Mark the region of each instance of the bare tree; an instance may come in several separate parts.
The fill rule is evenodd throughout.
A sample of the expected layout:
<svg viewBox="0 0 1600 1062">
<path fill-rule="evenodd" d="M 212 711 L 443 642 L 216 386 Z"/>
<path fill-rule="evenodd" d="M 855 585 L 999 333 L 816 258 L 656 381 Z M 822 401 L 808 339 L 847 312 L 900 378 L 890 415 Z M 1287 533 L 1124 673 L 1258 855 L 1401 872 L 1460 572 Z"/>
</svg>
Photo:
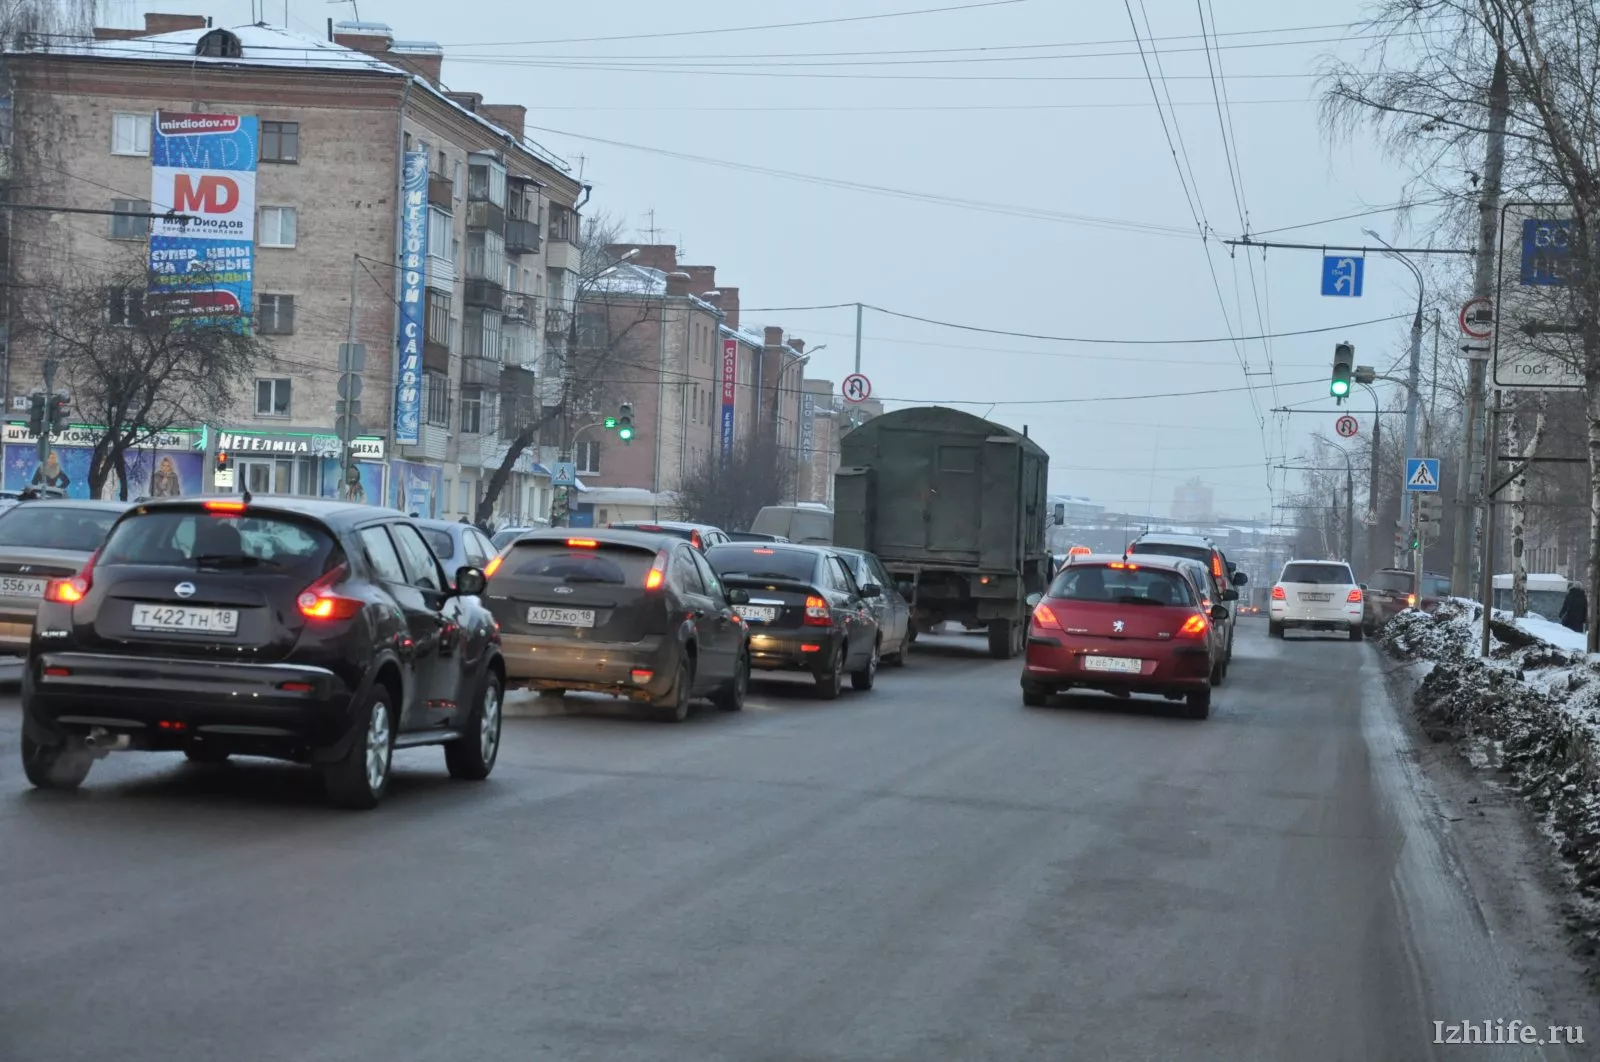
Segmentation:
<svg viewBox="0 0 1600 1062">
<path fill-rule="evenodd" d="M 762 507 L 780 504 L 792 492 L 796 471 L 792 453 L 777 444 L 776 440 L 759 435 L 738 448 L 725 460 L 720 453 L 714 453 L 686 475 L 677 492 L 680 514 L 683 519 L 733 530 L 748 529 Z"/>
<path fill-rule="evenodd" d="M 118 475 L 120 496 L 127 500 L 128 452 L 148 445 L 163 433 L 225 419 L 236 407 L 257 370 L 274 362 L 270 348 L 233 320 L 181 317 L 152 302 L 147 311 L 144 289 L 148 276 L 143 270 L 56 281 L 20 291 L 20 315 L 11 323 L 14 337 L 57 363 L 57 386 L 68 390 L 76 418 L 104 427 L 93 448 L 88 478 L 91 498 L 101 496 L 112 474 Z"/>
<path fill-rule="evenodd" d="M 100 5 L 96 0 L 0 0 L 0 36 L 4 37 L 6 46 L 31 43 L 30 38 L 41 38 L 46 47 L 64 37 L 88 37 L 92 32 Z"/>
<path fill-rule="evenodd" d="M 605 252 L 621 232 L 621 225 L 600 214 L 586 220 L 580 251 L 580 265 L 570 310 L 553 302 L 550 309 L 568 315 L 564 338 L 545 360 L 546 380 L 511 382 L 503 375 L 499 414 L 503 438 L 509 443 L 504 458 L 486 484 L 475 513 L 476 523 L 488 522 L 521 454 L 544 437 L 556 433 L 564 447 L 569 443 L 571 418 L 597 409 L 631 367 L 637 367 L 647 360 L 642 351 L 634 350 L 636 334 L 660 311 L 657 303 L 631 296 L 626 287 L 615 288 L 606 282 L 619 264 Z"/>
</svg>

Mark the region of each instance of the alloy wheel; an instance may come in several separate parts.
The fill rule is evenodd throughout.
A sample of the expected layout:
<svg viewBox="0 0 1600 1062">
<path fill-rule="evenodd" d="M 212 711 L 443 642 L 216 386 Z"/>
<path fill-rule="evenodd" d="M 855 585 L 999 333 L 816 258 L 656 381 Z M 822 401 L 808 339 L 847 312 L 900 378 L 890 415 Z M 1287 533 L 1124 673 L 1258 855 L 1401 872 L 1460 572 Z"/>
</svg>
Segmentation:
<svg viewBox="0 0 1600 1062">
<path fill-rule="evenodd" d="M 366 777 L 369 788 L 375 793 L 382 789 L 389 770 L 391 753 L 389 711 L 385 703 L 379 699 L 373 706 L 366 738 Z"/>
<path fill-rule="evenodd" d="M 484 693 L 480 726 L 480 749 L 482 758 L 485 763 L 493 763 L 500 738 L 501 726 L 501 693 L 498 682 L 491 679 L 488 683 Z"/>
</svg>

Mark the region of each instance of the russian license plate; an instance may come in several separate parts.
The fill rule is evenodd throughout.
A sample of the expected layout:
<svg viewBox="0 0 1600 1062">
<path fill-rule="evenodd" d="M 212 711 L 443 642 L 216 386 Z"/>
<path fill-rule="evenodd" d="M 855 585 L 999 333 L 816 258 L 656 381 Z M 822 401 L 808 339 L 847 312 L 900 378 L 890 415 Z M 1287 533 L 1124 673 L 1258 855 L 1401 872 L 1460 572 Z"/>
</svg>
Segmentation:
<svg viewBox="0 0 1600 1062">
<path fill-rule="evenodd" d="M 222 634 L 231 635 L 236 633 L 238 624 L 238 610 L 151 604 L 133 604 L 131 627 L 140 631 Z"/>
<path fill-rule="evenodd" d="M 1082 658 L 1085 670 L 1107 672 L 1137 674 L 1141 673 L 1143 661 L 1135 658 L 1124 658 L 1092 655 L 1088 655 Z"/>
<path fill-rule="evenodd" d="M 736 613 L 748 622 L 772 622 L 776 617 L 778 611 L 775 607 L 747 605 L 736 605 L 735 609 Z"/>
<path fill-rule="evenodd" d="M 0 595 L 18 597 L 40 598 L 44 594 L 48 580 L 7 576 L 0 578 Z"/>
<path fill-rule="evenodd" d="M 551 607 L 529 607 L 526 621 L 531 625 L 577 627 L 592 628 L 595 624 L 595 612 L 591 610 Z"/>
<path fill-rule="evenodd" d="M 1302 601 L 1313 602 L 1327 602 L 1331 600 L 1331 593 L 1310 593 L 1302 592 L 1298 594 L 1298 599 Z"/>
</svg>

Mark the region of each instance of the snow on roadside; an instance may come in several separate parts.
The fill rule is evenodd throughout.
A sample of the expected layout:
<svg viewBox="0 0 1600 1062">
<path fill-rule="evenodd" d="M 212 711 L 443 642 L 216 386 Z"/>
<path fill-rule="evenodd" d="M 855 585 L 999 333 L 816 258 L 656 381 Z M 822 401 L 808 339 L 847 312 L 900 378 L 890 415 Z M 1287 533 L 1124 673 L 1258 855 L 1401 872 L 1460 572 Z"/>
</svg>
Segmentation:
<svg viewBox="0 0 1600 1062">
<path fill-rule="evenodd" d="M 1414 694 L 1413 707 L 1430 739 L 1454 742 L 1472 765 L 1509 776 L 1508 788 L 1522 796 L 1535 811 L 1569 867 L 1580 899 L 1591 909 L 1600 898 L 1600 659 L 1587 659 L 1582 636 L 1540 619 L 1522 619 L 1513 625 L 1505 612 L 1493 615 L 1490 659 L 1478 657 L 1482 613 L 1477 603 L 1451 598 L 1430 614 L 1411 609 L 1398 615 L 1382 632 L 1382 643 L 1393 656 L 1432 664 Z"/>
</svg>

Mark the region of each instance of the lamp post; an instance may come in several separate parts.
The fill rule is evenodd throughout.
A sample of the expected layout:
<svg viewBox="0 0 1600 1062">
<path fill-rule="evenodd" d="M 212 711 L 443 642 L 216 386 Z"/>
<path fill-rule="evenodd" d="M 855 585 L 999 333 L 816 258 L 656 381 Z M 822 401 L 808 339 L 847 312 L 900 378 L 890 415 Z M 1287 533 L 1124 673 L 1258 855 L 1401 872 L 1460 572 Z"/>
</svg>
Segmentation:
<svg viewBox="0 0 1600 1062">
<path fill-rule="evenodd" d="M 1378 521 L 1378 471 L 1381 466 L 1381 411 L 1375 388 L 1357 378 L 1357 383 L 1369 393 L 1374 403 L 1374 422 L 1371 452 L 1372 456 L 1369 465 L 1368 505 L 1372 520 L 1367 533 L 1367 553 L 1365 563 L 1369 573 L 1375 569 L 1376 560 L 1380 554 L 1379 538 L 1381 531 Z"/>
<path fill-rule="evenodd" d="M 1400 261 L 1413 273 L 1418 285 L 1416 308 L 1411 329 L 1407 386 L 1408 391 L 1405 428 L 1405 459 L 1408 461 L 1416 456 L 1417 424 L 1420 384 L 1420 357 L 1423 323 L 1423 306 L 1425 294 L 1425 281 L 1420 268 L 1412 261 L 1371 229 L 1363 229 L 1364 233 L 1384 245 L 1386 254 Z M 1401 529 L 1409 529 L 1411 525 L 1411 503 L 1410 492 L 1402 490 Z"/>
</svg>

